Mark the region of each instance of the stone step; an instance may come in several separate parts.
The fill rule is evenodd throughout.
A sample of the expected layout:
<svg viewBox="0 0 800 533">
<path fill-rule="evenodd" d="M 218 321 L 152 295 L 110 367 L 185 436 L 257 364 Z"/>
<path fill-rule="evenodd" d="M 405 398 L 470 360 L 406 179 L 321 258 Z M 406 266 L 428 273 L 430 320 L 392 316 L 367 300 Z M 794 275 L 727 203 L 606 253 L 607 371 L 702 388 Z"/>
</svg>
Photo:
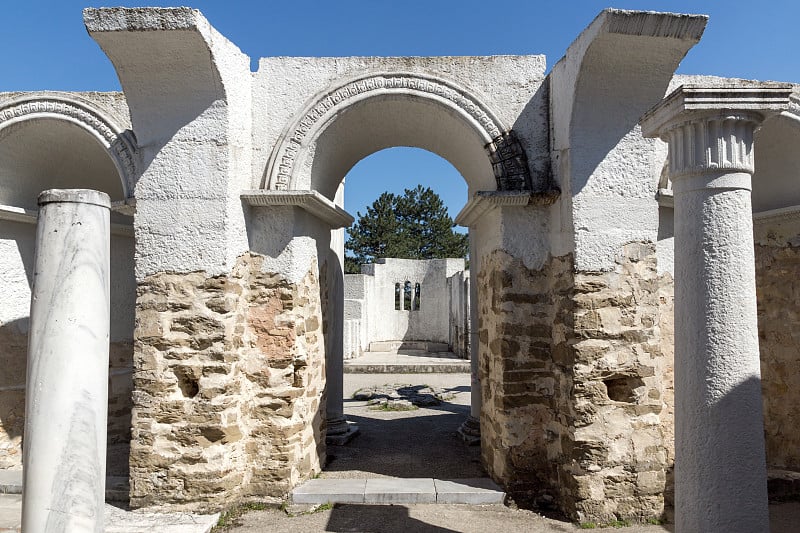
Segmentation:
<svg viewBox="0 0 800 533">
<path fill-rule="evenodd" d="M 364 374 L 413 374 L 436 373 L 470 373 L 470 364 L 468 360 L 464 362 L 450 363 L 418 363 L 414 364 L 370 363 L 355 363 L 345 362 L 343 369 L 343 373 Z"/>
<path fill-rule="evenodd" d="M 106 476 L 106 501 L 111 502 L 127 502 L 129 498 L 129 481 L 127 477 L 113 476 Z M 12 469 L 10 470 L 0 470 L 0 494 L 22 494 L 23 488 L 23 473 L 21 469 Z"/>
<path fill-rule="evenodd" d="M 430 352 L 448 352 L 450 348 L 447 343 L 423 341 L 396 341 L 377 341 L 369 343 L 369 352 L 396 352 L 400 350 L 418 350 Z"/>
<path fill-rule="evenodd" d="M 506 495 L 501 488 L 488 478 L 460 479 L 441 480 L 430 478 L 380 478 L 358 479 L 326 479 L 311 479 L 294 489 L 291 494 L 293 504 L 306 505 L 345 503 L 386 504 L 440 503 L 455 504 L 502 504 Z"/>
</svg>

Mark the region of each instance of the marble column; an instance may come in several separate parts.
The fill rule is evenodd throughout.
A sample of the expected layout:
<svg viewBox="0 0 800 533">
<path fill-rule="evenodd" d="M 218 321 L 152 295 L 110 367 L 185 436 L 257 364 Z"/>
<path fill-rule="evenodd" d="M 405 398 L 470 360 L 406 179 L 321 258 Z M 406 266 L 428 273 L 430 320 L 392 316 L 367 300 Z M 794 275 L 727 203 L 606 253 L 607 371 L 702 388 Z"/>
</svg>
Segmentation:
<svg viewBox="0 0 800 533">
<path fill-rule="evenodd" d="M 105 468 L 109 349 L 109 197 L 105 193 L 83 189 L 62 190 L 54 189 L 40 193 L 32 294 L 26 392 L 26 413 L 23 456 L 24 476 L 22 529 L 29 532 L 104 532 Z"/>
<path fill-rule="evenodd" d="M 791 87 L 783 85 L 765 84 L 750 87 L 712 88 L 682 86 L 644 116 L 641 123 L 644 136 L 664 139 L 669 145 L 668 169 L 674 192 L 675 300 L 675 516 L 677 532 L 767 532 L 769 527 L 756 304 L 754 255 L 750 190 L 753 167 L 753 139 L 755 130 L 767 116 L 786 108 Z"/>
<path fill-rule="evenodd" d="M 328 291 L 329 313 L 326 340 L 326 385 L 327 391 L 326 414 L 326 443 L 338 445 L 347 444 L 359 431 L 358 425 L 347 422 L 343 408 L 343 363 L 344 347 L 343 343 L 344 313 L 344 228 L 331 229 L 331 240 L 327 274 L 329 283 Z M 342 206 L 344 202 L 344 181 L 339 186 L 335 199 L 335 205 Z"/>
<path fill-rule="evenodd" d="M 470 269 L 475 275 L 470 274 L 469 291 L 469 316 L 470 370 L 471 377 L 470 390 L 471 398 L 470 415 L 459 428 L 458 433 L 464 441 L 471 445 L 480 445 L 480 416 L 482 404 L 481 389 L 479 375 L 479 368 L 478 317 L 477 274 L 478 270 L 475 249 L 471 235 L 470 240 L 470 256 L 472 264 Z"/>
</svg>

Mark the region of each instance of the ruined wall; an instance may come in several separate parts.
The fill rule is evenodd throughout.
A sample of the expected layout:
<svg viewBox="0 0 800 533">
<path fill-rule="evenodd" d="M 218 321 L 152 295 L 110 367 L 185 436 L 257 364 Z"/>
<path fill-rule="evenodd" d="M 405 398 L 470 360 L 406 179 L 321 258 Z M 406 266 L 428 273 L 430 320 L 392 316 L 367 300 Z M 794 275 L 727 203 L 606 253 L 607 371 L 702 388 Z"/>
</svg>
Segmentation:
<svg viewBox="0 0 800 533">
<path fill-rule="evenodd" d="M 0 374 L 0 469 L 20 468 L 22 464 L 22 436 L 24 428 L 25 394 L 25 384 L 27 353 L 27 332 L 22 330 L 19 321 L 0 325 L 0 364 L 4 370 Z"/>
<path fill-rule="evenodd" d="M 800 219 L 779 219 L 765 222 L 756 221 L 755 228 L 756 239 L 755 250 L 757 300 L 767 463 L 769 469 L 800 470 L 800 414 L 796 408 L 800 403 L 800 373 L 796 370 L 800 359 Z"/>
<path fill-rule="evenodd" d="M 371 264 L 362 265 L 362 274 L 348 274 L 344 276 L 345 316 L 345 358 L 354 357 L 367 350 L 372 342 L 403 340 L 453 344 L 452 330 L 454 315 L 450 277 L 459 272 L 464 272 L 465 264 L 463 259 L 441 259 L 421 260 L 390 258 L 382 258 Z M 419 307 L 416 306 L 415 285 L 420 287 Z M 468 315 L 465 307 L 457 310 L 462 319 Z M 403 288 L 407 281 L 411 292 L 405 293 Z M 379 316 L 381 320 L 370 320 Z M 401 292 L 396 292 L 397 284 Z"/>
<path fill-rule="evenodd" d="M 642 520 L 663 515 L 667 472 L 672 463 L 671 441 L 673 420 L 666 411 L 665 377 L 672 363 L 664 356 L 659 328 L 661 280 L 657 274 L 655 244 L 631 243 L 623 247 L 616 259 L 617 266 L 610 272 L 578 272 L 575 278 L 574 404 L 576 413 L 573 458 L 574 462 L 564 468 L 575 480 L 572 508 L 577 516 L 609 520 L 615 518 Z"/>
<path fill-rule="evenodd" d="M 302 281 L 294 285 L 277 275 L 261 272 L 263 257 L 248 254 L 241 256 L 230 274 L 210 277 L 201 272 L 185 274 L 159 273 L 143 279 L 138 288 L 131 456 L 131 505 L 135 507 L 161 505 L 198 510 L 214 510 L 252 496 L 278 500 L 298 481 L 319 471 L 324 458 L 323 420 L 324 352 L 321 325 L 320 295 L 315 263 Z"/>
<path fill-rule="evenodd" d="M 24 426 L 25 396 L 30 299 L 36 226 L 34 219 L 27 222 L 0 220 L 0 292 L 3 296 L 0 308 L 0 379 L 0 469 L 22 468 L 22 442 Z M 133 276 L 133 239 L 125 235 L 114 234 L 111 238 L 111 324 L 109 354 L 108 405 L 108 445 L 125 445 L 130 439 L 130 424 L 133 354 L 132 336 L 134 316 L 135 282 Z M 125 475 L 127 466 L 123 464 L 108 470 L 111 475 Z"/>
<path fill-rule="evenodd" d="M 552 258 L 539 270 L 530 270 L 519 260 L 502 251 L 496 251 L 483 257 L 477 281 L 478 297 L 479 372 L 482 390 L 481 428 L 483 461 L 492 477 L 503 484 L 518 499 L 531 499 L 535 504 L 562 506 L 562 484 L 559 471 L 570 450 L 570 427 L 574 424 L 569 395 L 572 387 L 572 354 L 567 342 L 572 325 L 570 298 L 572 290 L 572 266 L 570 257 Z"/>
<path fill-rule="evenodd" d="M 530 271 L 519 260 L 499 251 L 483 259 L 479 284 L 480 369 L 483 386 L 482 436 L 484 461 L 492 476 L 505 484 L 511 493 L 538 505 L 554 505 L 576 520 L 603 522 L 619 518 L 640 520 L 663 515 L 667 471 L 672 459 L 670 437 L 672 421 L 668 416 L 669 391 L 665 389 L 665 375 L 672 367 L 662 349 L 660 333 L 662 284 L 669 285 L 669 279 L 661 280 L 656 271 L 655 245 L 634 243 L 625 246 L 612 272 L 574 272 L 571 256 L 551 258 L 540 270 Z"/>
</svg>

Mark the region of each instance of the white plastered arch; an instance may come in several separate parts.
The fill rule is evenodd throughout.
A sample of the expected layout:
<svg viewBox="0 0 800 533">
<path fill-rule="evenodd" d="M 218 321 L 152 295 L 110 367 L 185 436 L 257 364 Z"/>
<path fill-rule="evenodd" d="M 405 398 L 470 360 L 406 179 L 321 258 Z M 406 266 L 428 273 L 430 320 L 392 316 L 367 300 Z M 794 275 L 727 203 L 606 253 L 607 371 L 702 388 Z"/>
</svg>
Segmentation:
<svg viewBox="0 0 800 533">
<path fill-rule="evenodd" d="M 49 119 L 69 122 L 79 127 L 97 140 L 109 156 L 118 172 L 125 198 L 132 198 L 137 172 L 135 144 L 130 135 L 115 118 L 95 107 L 79 99 L 63 95 L 28 95 L 20 98 L 13 99 L 0 105 L 0 139 L 17 125 L 30 121 Z"/>
<path fill-rule="evenodd" d="M 800 142 L 800 92 L 795 91 L 789 109 L 765 121 L 760 129 L 756 132 L 754 145 L 755 169 L 752 184 L 752 200 L 754 212 L 763 212 L 800 206 Z"/>
<path fill-rule="evenodd" d="M 275 190 L 309 190 L 314 188 L 310 167 L 309 155 L 313 157 L 318 142 L 326 131 L 343 116 L 365 106 L 377 104 L 376 110 L 383 111 L 400 102 L 406 102 L 413 106 L 427 106 L 445 120 L 453 120 L 458 123 L 460 132 L 471 137 L 472 151 L 478 146 L 483 159 L 480 170 L 484 184 L 477 189 L 494 189 L 496 185 L 486 148 L 491 142 L 508 131 L 506 125 L 477 97 L 469 91 L 452 82 L 428 75 L 402 72 L 374 73 L 335 84 L 311 98 L 303 109 L 282 133 L 268 162 L 263 182 L 264 188 Z M 472 188 L 477 185 L 465 174 L 463 166 L 446 150 L 439 150 L 430 143 L 412 143 L 405 140 L 384 143 L 373 141 L 374 146 L 366 148 L 347 163 L 352 165 L 360 158 L 380 149 L 398 145 L 415 146 L 434 152 L 448 160 L 461 171 Z M 374 112 L 364 118 L 372 122 L 379 121 L 378 114 Z M 339 181 L 343 175 L 330 178 Z M 394 136 L 401 139 L 403 135 Z"/>
</svg>

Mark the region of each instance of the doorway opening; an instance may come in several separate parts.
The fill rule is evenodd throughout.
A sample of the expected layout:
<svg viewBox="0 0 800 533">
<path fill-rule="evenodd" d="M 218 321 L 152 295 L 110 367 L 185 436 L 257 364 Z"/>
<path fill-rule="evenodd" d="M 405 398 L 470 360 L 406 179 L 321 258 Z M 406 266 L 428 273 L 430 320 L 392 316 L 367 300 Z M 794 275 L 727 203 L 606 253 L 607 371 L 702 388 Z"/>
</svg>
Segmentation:
<svg viewBox="0 0 800 533">
<path fill-rule="evenodd" d="M 442 157 L 420 148 L 397 147 L 381 150 L 359 161 L 345 176 L 344 209 L 356 216 L 356 223 L 345 231 L 343 370 L 343 402 L 345 418 L 359 426 L 361 434 L 344 446 L 330 445 L 323 477 L 478 478 L 486 475 L 480 465 L 480 447 L 467 445 L 458 435 L 458 429 L 470 415 L 471 391 L 469 341 L 469 282 L 467 228 L 452 227 L 452 219 L 467 201 L 467 187 L 460 173 Z M 443 216 L 448 219 L 448 229 L 463 246 L 450 248 L 461 252 L 448 254 L 434 247 L 432 241 L 446 238 L 439 231 L 416 240 Z M 382 239 L 375 239 L 373 233 L 380 229 L 389 233 Z M 434 194 L 421 198 L 417 191 L 424 189 Z M 414 211 L 405 201 L 410 199 L 419 210 Z M 413 226 L 409 236 L 403 224 Z"/>
</svg>

